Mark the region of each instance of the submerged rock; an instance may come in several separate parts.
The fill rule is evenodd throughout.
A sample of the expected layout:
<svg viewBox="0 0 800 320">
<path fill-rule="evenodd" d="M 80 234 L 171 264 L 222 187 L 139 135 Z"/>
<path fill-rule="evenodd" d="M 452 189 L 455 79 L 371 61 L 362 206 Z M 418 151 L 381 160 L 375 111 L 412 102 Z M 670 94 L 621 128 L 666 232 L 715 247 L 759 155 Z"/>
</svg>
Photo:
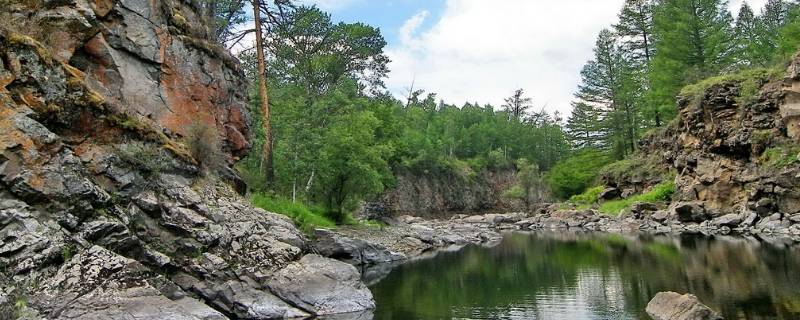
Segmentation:
<svg viewBox="0 0 800 320">
<path fill-rule="evenodd" d="M 701 303 L 696 296 L 689 294 L 682 295 L 674 292 L 660 292 L 648 303 L 646 310 L 647 314 L 655 320 L 719 320 L 724 319 L 708 307 Z"/>
</svg>

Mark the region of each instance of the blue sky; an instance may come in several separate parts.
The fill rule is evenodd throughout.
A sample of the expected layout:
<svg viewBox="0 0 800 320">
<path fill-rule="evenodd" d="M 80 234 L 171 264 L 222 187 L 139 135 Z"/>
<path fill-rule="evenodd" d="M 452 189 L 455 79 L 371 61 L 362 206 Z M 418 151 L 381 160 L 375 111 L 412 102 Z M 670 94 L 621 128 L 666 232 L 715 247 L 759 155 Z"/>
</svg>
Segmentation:
<svg viewBox="0 0 800 320">
<path fill-rule="evenodd" d="M 592 57 L 592 51 L 597 33 L 615 23 L 624 0 L 300 0 L 306 4 L 314 4 L 331 13 L 334 21 L 363 22 L 380 28 L 388 43 L 386 53 L 392 61 L 389 66 L 391 72 L 386 82 L 388 90 L 401 99 L 406 95 L 411 82 L 415 81 L 415 88 L 437 93 L 439 98 L 457 105 L 467 102 L 489 103 L 498 107 L 515 89 L 522 88 L 532 98 L 537 109 L 560 112 L 565 115 L 570 114 L 572 97 L 580 81 L 579 73 L 584 63 Z M 731 0 L 730 5 L 733 12 L 746 1 L 758 12 L 766 0 Z"/>
<path fill-rule="evenodd" d="M 315 4 L 331 13 L 333 21 L 362 22 L 379 28 L 388 43 L 399 43 L 399 29 L 406 20 L 423 10 L 430 12 L 430 19 L 421 28 L 425 29 L 430 27 L 439 17 L 446 4 L 446 0 L 389 0 L 385 1 L 367 0 L 318 0 L 305 2 Z"/>
</svg>

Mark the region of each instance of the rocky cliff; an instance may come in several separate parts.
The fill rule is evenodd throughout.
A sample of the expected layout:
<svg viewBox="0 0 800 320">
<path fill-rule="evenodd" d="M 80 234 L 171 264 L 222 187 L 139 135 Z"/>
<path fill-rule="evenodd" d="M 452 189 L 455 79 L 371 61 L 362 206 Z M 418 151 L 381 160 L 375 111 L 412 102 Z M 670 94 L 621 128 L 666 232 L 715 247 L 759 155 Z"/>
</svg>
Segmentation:
<svg viewBox="0 0 800 320">
<path fill-rule="evenodd" d="M 366 208 L 374 215 L 380 214 L 397 216 L 404 215 L 421 215 L 426 216 L 449 215 L 460 213 L 474 213 L 490 211 L 522 210 L 525 205 L 520 201 L 503 198 L 502 193 L 517 184 L 516 172 L 512 170 L 484 171 L 473 176 L 464 176 L 457 174 L 429 175 L 423 175 L 402 171 L 396 173 L 396 186 L 385 194 L 377 204 L 372 204 Z"/>
<path fill-rule="evenodd" d="M 64 1 L 0 0 L 0 112 L 0 318 L 15 317 L 62 319 L 163 319 L 286 318 L 359 311 L 375 307 L 370 293 L 360 280 L 356 267 L 309 253 L 306 239 L 287 218 L 252 207 L 217 175 L 237 180 L 227 165 L 248 152 L 248 120 L 242 75 L 235 61 L 211 41 L 200 6 L 189 0 L 68 0 Z M 208 153 L 217 153 L 229 162 L 211 163 Z"/>
<path fill-rule="evenodd" d="M 784 72 L 752 72 L 716 78 L 697 85 L 698 93 L 684 97 L 678 103 L 678 118 L 662 130 L 653 133 L 641 141 L 641 153 L 656 158 L 654 172 L 674 172 L 677 191 L 672 210 L 673 215 L 687 214 L 675 218 L 687 222 L 700 222 L 727 215 L 728 220 L 737 222 L 728 226 L 735 227 L 742 223 L 745 228 L 767 229 L 790 226 L 793 222 L 788 219 L 800 211 L 800 116 L 800 57 L 796 57 Z M 604 177 L 607 185 L 624 187 L 632 184 L 628 178 L 616 179 Z M 650 181 L 657 183 L 659 179 L 633 179 L 640 183 Z"/>
</svg>

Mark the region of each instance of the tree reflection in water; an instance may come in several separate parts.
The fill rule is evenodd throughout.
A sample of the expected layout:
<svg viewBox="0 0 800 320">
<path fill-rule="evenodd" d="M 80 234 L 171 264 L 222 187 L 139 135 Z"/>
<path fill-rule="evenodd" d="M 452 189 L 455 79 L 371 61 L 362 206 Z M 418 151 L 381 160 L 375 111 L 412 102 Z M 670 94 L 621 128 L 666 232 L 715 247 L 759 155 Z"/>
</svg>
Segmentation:
<svg viewBox="0 0 800 320">
<path fill-rule="evenodd" d="M 625 235 L 586 233 L 515 233 L 509 235 L 497 246 L 490 248 L 471 246 L 457 252 L 445 252 L 394 268 L 372 269 L 371 276 L 376 278 L 371 287 L 378 305 L 375 319 L 596 319 L 647 319 L 644 309 L 650 298 L 661 291 L 691 292 L 729 319 L 799 319 L 800 313 L 800 249 L 792 244 L 760 241 L 753 238 L 733 237 Z"/>
</svg>

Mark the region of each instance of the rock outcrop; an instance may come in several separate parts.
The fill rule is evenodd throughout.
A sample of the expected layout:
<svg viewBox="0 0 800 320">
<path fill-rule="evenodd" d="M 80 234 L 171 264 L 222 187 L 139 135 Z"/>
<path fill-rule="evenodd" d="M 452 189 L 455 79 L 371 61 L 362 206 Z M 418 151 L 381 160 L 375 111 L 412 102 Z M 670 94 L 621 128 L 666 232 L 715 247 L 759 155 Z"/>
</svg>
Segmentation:
<svg viewBox="0 0 800 320">
<path fill-rule="evenodd" d="M 755 226 L 768 231 L 777 227 L 787 228 L 792 223 L 789 218 L 800 213 L 800 142 L 798 132 L 797 100 L 800 95 L 800 56 L 796 56 L 784 75 L 754 74 L 743 80 L 722 80 L 705 88 L 696 96 L 680 98 L 677 119 L 664 128 L 648 135 L 640 143 L 640 156 L 632 159 L 629 167 L 646 167 L 648 172 L 658 173 L 654 176 L 640 177 L 605 175 L 602 180 L 609 186 L 641 192 L 665 179 L 674 179 L 677 191 L 674 199 L 677 203 L 671 208 L 669 218 L 682 223 L 702 223 L 709 221 L 721 226 L 749 228 Z M 623 192 L 624 198 L 633 192 Z"/>
<path fill-rule="evenodd" d="M 362 216 L 375 219 L 405 215 L 414 215 L 431 217 L 440 216 L 447 216 L 460 213 L 468 213 L 492 211 L 501 212 L 523 209 L 524 205 L 522 201 L 503 198 L 502 193 L 517 184 L 516 173 L 512 170 L 497 171 L 484 171 L 469 177 L 457 173 L 439 174 L 418 174 L 404 171 L 396 173 L 396 186 L 384 194 L 380 202 L 367 204 L 363 210 Z M 549 195 L 542 189 L 535 196 L 539 198 L 531 202 L 536 202 L 548 200 Z"/>
<path fill-rule="evenodd" d="M 721 320 L 722 318 L 715 312 L 700 302 L 696 296 L 689 294 L 682 295 L 674 292 L 660 292 L 647 304 L 646 311 L 650 317 L 655 320 Z"/>
<path fill-rule="evenodd" d="M 186 0 L 12 1 L 0 12 L 0 122 L 0 302 L 0 310 L 12 310 L 18 299 L 25 299 L 27 312 L 52 319 L 205 319 L 246 318 L 255 319 L 311 316 L 370 308 L 375 304 L 351 265 L 332 259 L 309 255 L 309 242 L 286 217 L 254 208 L 236 192 L 238 179 L 225 160 L 234 161 L 249 150 L 247 110 L 241 89 L 244 80 L 236 62 L 213 43 L 198 3 Z M 290 291 L 325 278 L 335 287 L 336 299 L 309 290 Z M 209 150 L 219 150 L 220 162 L 212 161 L 207 153 L 197 153 L 192 143 L 211 143 Z M 211 128 L 211 133 L 196 139 L 192 128 Z M 305 271 L 289 277 L 279 277 L 286 267 Z M 329 278 L 331 272 L 348 271 L 337 278 Z"/>
</svg>

